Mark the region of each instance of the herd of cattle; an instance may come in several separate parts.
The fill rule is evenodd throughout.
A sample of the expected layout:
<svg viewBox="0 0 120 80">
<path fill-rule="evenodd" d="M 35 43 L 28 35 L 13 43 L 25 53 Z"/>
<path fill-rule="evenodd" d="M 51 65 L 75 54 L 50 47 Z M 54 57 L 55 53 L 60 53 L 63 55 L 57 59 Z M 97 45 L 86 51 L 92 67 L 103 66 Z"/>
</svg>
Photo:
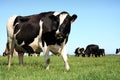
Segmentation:
<svg viewBox="0 0 120 80">
<path fill-rule="evenodd" d="M 65 66 L 66 70 L 68 70 L 70 69 L 67 56 L 66 45 L 65 47 L 66 43 L 67 43 L 71 28 L 71 24 L 76 20 L 77 16 L 76 14 L 73 14 L 71 17 L 69 13 L 64 11 L 59 13 L 58 12 L 50 11 L 48 12 L 44 12 L 37 14 L 26 16 L 19 16 L 15 15 L 10 17 L 7 22 L 7 42 L 5 52 L 3 53 L 4 57 L 6 55 L 8 55 L 8 67 L 10 67 L 11 63 L 11 57 L 12 57 L 14 52 L 17 52 L 18 54 L 19 64 L 23 64 L 23 57 L 24 53 L 28 53 L 30 55 L 33 53 L 40 54 L 42 51 L 45 57 L 46 69 L 49 69 L 49 65 L 50 61 L 49 51 L 56 55 L 61 55 L 63 59 Z M 95 57 L 102 55 L 103 57 L 105 54 L 104 49 L 99 49 L 99 46 L 97 45 L 89 45 L 85 48 L 87 49 L 85 51 L 84 48 L 77 48 L 75 52 L 76 56 L 81 56 L 79 55 L 86 56 L 87 54 L 88 58 L 91 54 L 94 55 L 95 55 Z"/>
<path fill-rule="evenodd" d="M 83 57 L 87 56 L 90 57 L 91 56 L 100 57 L 100 55 L 103 56 L 105 56 L 105 49 L 100 49 L 98 45 L 92 44 L 89 45 L 85 48 L 87 49 L 81 48 L 78 47 L 75 51 L 74 54 L 75 52 L 75 56 L 80 56 L 81 55 Z"/>
<path fill-rule="evenodd" d="M 81 55 L 83 57 L 88 56 L 86 57 L 95 56 L 96 57 L 105 56 L 105 49 L 101 48 L 98 47 L 100 46 L 93 44 L 91 44 L 87 46 L 86 49 L 78 47 L 79 48 L 76 48 L 74 53 L 76 54 L 74 55 L 79 57 Z M 118 54 L 120 52 L 120 48 L 117 48 L 115 53 Z"/>
</svg>

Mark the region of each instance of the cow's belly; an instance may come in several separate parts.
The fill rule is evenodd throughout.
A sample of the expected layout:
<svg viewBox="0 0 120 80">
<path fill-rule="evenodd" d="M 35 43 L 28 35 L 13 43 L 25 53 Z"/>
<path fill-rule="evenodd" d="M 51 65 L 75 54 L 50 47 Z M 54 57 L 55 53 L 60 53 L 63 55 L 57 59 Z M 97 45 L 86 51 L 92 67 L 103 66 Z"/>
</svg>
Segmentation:
<svg viewBox="0 0 120 80">
<path fill-rule="evenodd" d="M 21 51 L 31 53 L 37 52 L 41 52 L 42 50 L 40 46 L 39 45 L 38 37 L 36 38 L 35 38 L 33 42 L 28 45 L 25 45 L 25 43 L 23 41 L 22 44 L 18 45 L 17 42 L 15 48 L 16 50 L 17 51 Z"/>
</svg>

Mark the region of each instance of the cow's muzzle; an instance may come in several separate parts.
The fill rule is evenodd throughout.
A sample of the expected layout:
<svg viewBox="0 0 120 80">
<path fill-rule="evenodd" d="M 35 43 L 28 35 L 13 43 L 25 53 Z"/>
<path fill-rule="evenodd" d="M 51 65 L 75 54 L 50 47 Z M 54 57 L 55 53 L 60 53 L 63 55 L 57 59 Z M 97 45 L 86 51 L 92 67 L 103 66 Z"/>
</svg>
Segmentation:
<svg viewBox="0 0 120 80">
<path fill-rule="evenodd" d="M 63 39 L 63 37 L 61 33 L 60 32 L 56 32 L 56 39 Z"/>
</svg>

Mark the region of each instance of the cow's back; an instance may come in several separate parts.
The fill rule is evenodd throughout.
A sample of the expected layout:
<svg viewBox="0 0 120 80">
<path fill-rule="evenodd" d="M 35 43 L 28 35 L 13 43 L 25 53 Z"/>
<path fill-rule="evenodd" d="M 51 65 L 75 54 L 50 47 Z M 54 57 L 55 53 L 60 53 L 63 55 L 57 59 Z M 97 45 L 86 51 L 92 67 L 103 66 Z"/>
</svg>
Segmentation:
<svg viewBox="0 0 120 80">
<path fill-rule="evenodd" d="M 47 43 L 47 45 L 55 44 L 55 32 L 58 27 L 58 24 L 60 23 L 54 23 L 54 21 L 57 21 L 55 17 L 54 19 L 53 13 L 55 12 L 45 12 L 43 13 L 27 16 L 18 16 L 14 19 L 14 23 L 13 21 L 12 24 L 14 27 L 12 34 L 13 33 L 14 33 L 15 45 L 16 45 L 15 47 L 17 51 L 22 51 L 31 53 L 32 52 L 37 52 L 35 51 L 39 52 L 41 51 L 40 44 L 38 44 L 42 42 L 42 40 L 45 40 Z M 8 31 L 8 32 L 12 33 L 9 31 Z"/>
</svg>

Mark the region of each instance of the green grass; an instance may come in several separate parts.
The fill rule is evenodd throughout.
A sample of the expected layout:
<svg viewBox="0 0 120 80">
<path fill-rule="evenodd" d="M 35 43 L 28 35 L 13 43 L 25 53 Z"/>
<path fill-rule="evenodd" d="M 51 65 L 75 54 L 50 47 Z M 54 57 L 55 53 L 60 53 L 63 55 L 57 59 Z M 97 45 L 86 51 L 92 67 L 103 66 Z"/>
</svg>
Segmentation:
<svg viewBox="0 0 120 80">
<path fill-rule="evenodd" d="M 92 57 L 88 58 L 88 57 L 83 58 L 81 57 L 69 56 L 70 71 L 66 71 L 64 65 L 64 63 L 61 57 L 55 56 L 51 56 L 50 70 L 46 70 L 45 68 L 44 57 L 24 57 L 24 65 L 22 66 L 21 67 L 18 63 L 18 59 L 17 57 L 13 57 L 12 60 L 12 64 L 10 68 L 7 67 L 7 57 L 4 57 L 0 56 L 0 80 L 120 80 L 120 56 L 107 56 L 98 58 Z"/>
</svg>

